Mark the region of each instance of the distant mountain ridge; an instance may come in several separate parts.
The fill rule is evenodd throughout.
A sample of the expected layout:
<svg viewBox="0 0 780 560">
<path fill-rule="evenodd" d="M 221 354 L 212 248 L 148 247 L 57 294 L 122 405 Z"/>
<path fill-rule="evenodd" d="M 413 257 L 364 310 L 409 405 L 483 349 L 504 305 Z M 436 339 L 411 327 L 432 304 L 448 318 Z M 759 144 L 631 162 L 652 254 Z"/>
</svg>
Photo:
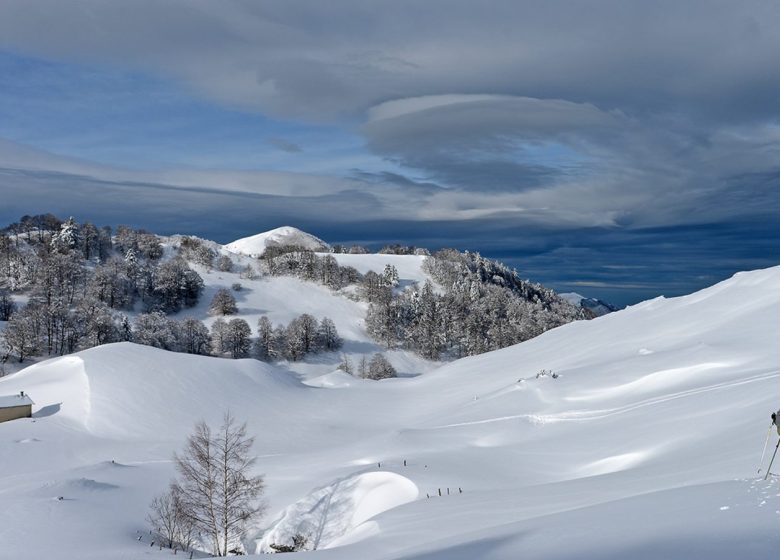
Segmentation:
<svg viewBox="0 0 780 560">
<path fill-rule="evenodd" d="M 575 306 L 586 310 L 592 313 L 596 318 L 619 310 L 619 308 L 605 301 L 595 298 L 590 298 L 574 292 L 568 293 L 559 293 L 558 295 L 563 299 Z"/>
</svg>

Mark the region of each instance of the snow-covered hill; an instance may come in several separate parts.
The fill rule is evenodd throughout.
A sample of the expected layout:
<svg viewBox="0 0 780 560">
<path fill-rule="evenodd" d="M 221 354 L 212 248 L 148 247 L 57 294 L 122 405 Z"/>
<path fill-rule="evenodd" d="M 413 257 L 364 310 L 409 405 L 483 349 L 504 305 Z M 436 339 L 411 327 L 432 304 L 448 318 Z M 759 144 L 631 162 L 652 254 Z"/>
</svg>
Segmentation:
<svg viewBox="0 0 780 560">
<path fill-rule="evenodd" d="M 560 293 L 559 296 L 563 299 L 571 304 L 589 311 L 593 314 L 593 316 L 599 317 L 615 311 L 618 309 L 614 306 L 601 300 L 594 298 L 590 298 L 574 292 L 567 293 Z"/>
<path fill-rule="evenodd" d="M 328 244 L 315 236 L 290 226 L 285 226 L 231 242 L 225 246 L 231 252 L 258 258 L 263 255 L 268 247 L 275 246 L 293 245 L 314 251 L 325 251 L 329 249 Z"/>
<path fill-rule="evenodd" d="M 326 317 L 332 319 L 345 344 L 339 352 L 321 355 L 299 362 L 284 364 L 285 368 L 309 378 L 333 372 L 344 354 L 356 365 L 364 356 L 368 358 L 376 352 L 384 353 L 402 377 L 423 373 L 441 364 L 424 359 L 412 352 L 401 350 L 388 350 L 370 337 L 366 331 L 365 320 L 368 303 L 348 297 L 349 293 L 338 293 L 318 283 L 304 281 L 294 277 L 265 275 L 257 278 L 246 278 L 241 272 L 246 265 L 257 265 L 253 257 L 233 253 L 217 245 L 217 249 L 231 256 L 235 264 L 231 273 L 190 263 L 204 281 L 204 290 L 197 306 L 178 312 L 177 317 L 192 317 L 202 320 L 209 328 L 217 318 L 208 314 L 209 303 L 219 289 L 229 289 L 236 299 L 238 312 L 226 318 L 241 318 L 247 321 L 255 335 L 258 318 L 266 315 L 274 325 L 287 324 L 305 312 L 319 319 Z M 399 276 L 399 290 L 416 283 L 423 283 L 430 278 L 421 270 L 424 257 L 411 255 L 355 254 L 333 254 L 339 264 L 353 267 L 363 274 L 371 270 L 381 274 L 387 264 L 396 266 Z M 165 240 L 166 251 L 172 254 L 180 239 L 172 238 Z M 231 290 L 234 284 L 241 284 L 241 291 Z"/>
<path fill-rule="evenodd" d="M 170 458 L 197 419 L 215 422 L 226 408 L 247 421 L 257 440 L 258 467 L 267 476 L 269 512 L 247 546 L 260 553 L 271 538 L 281 540 L 300 530 L 321 548 L 311 558 L 437 560 L 508 559 L 682 559 L 773 558 L 780 546 L 780 479 L 760 480 L 756 473 L 771 411 L 777 408 L 780 355 L 775 333 L 780 307 L 780 269 L 747 272 L 688 297 L 652 300 L 594 320 L 571 323 L 514 347 L 453 362 L 420 377 L 372 382 L 333 373 L 303 382 L 276 367 L 251 360 L 234 361 L 175 354 L 125 343 L 105 346 L 35 365 L 0 381 L 0 395 L 26 390 L 36 402 L 34 419 L 0 423 L 0 539 L 3 557 L 81 559 L 170 557 L 170 551 L 150 549 L 144 518 L 147 504 L 174 473 Z M 537 376 L 542 369 L 558 374 Z"/>
</svg>

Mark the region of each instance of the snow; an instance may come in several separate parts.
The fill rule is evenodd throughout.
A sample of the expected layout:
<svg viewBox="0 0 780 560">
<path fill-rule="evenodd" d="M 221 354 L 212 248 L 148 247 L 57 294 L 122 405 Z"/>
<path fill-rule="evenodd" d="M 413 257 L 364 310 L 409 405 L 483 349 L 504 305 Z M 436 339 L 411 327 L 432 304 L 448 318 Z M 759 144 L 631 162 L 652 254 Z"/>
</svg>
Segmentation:
<svg viewBox="0 0 780 560">
<path fill-rule="evenodd" d="M 568 293 L 560 293 L 559 296 L 566 301 L 573 305 L 577 306 L 581 305 L 582 300 L 587 299 L 583 295 L 573 292 Z"/>
<path fill-rule="evenodd" d="M 272 544 L 289 544 L 296 534 L 308 535 L 311 547 L 319 550 L 347 544 L 358 536 L 364 538 L 367 533 L 375 531 L 375 524 L 367 523 L 371 518 L 393 508 L 415 500 L 419 493 L 415 484 L 407 478 L 393 472 L 366 472 L 340 479 L 313 491 L 287 508 L 266 532 L 255 548 L 257 553 L 273 552 Z"/>
<path fill-rule="evenodd" d="M 14 395 L 0 395 L 0 408 L 7 408 L 20 406 L 27 405 L 33 405 L 34 403 L 31 398 L 27 395 L 22 395 L 18 393 Z"/>
<path fill-rule="evenodd" d="M 255 335 L 259 317 L 267 316 L 274 326 L 288 324 L 299 315 L 307 313 L 320 320 L 325 317 L 332 319 L 345 344 L 339 352 L 310 357 L 302 362 L 284 364 L 285 367 L 306 378 L 318 377 L 333 372 L 341 361 L 343 355 L 348 356 L 356 366 L 364 355 L 369 359 L 376 352 L 383 352 L 401 376 L 413 376 L 430 370 L 440 364 L 423 359 L 411 352 L 400 350 L 388 350 L 373 340 L 366 332 L 365 320 L 368 304 L 350 297 L 351 286 L 340 292 L 335 292 L 322 285 L 287 276 L 265 276 L 254 279 L 241 278 L 240 271 L 254 260 L 250 257 L 233 255 L 234 272 L 222 272 L 190 263 L 204 281 L 204 291 L 197 306 L 181 311 L 176 318 L 193 317 L 202 320 L 209 328 L 217 318 L 208 314 L 209 303 L 219 289 L 229 289 L 237 301 L 238 313 L 225 318 L 242 318 L 248 322 Z M 424 257 L 373 254 L 349 255 L 333 254 L 340 264 L 352 266 L 362 273 L 372 270 L 381 274 L 388 263 L 397 267 L 399 274 L 399 290 L 428 278 L 421 268 Z M 241 291 L 234 291 L 230 288 L 236 283 L 241 284 Z"/>
<path fill-rule="evenodd" d="M 290 226 L 284 226 L 275 229 L 231 242 L 224 247 L 229 251 L 235 253 L 253 257 L 261 257 L 269 246 L 292 245 L 300 246 L 313 251 L 320 251 L 328 249 L 329 245 L 322 240 L 312 235 Z"/>
<path fill-rule="evenodd" d="M 399 274 L 400 286 L 404 287 L 413 283 L 424 284 L 426 280 L 430 280 L 430 276 L 422 270 L 422 265 L 426 257 L 415 255 L 371 254 L 335 254 L 331 254 L 341 266 L 349 266 L 354 268 L 363 275 L 371 270 L 381 275 L 388 264 L 396 267 Z"/>
<path fill-rule="evenodd" d="M 567 293 L 560 293 L 559 296 L 566 301 L 576 307 L 581 307 L 589 310 L 597 316 L 601 316 L 618 310 L 614 306 L 594 298 L 589 298 L 575 292 L 571 292 Z"/>
<path fill-rule="evenodd" d="M 151 549 L 145 517 L 148 504 L 174 474 L 171 457 L 199 418 L 215 424 L 227 408 L 246 421 L 256 439 L 257 469 L 266 474 L 268 511 L 244 544 L 250 552 L 261 552 L 268 543 L 304 530 L 319 549 L 306 557 L 343 560 L 608 559 L 774 558 L 779 545 L 780 478 L 756 475 L 771 412 L 778 408 L 776 389 L 780 374 L 780 347 L 775 340 L 780 303 L 780 267 L 742 274 L 691 296 L 646 302 L 592 321 L 571 323 L 517 346 L 444 365 L 421 376 L 373 382 L 351 378 L 325 364 L 309 364 L 318 375 L 291 374 L 289 365 L 188 356 L 125 343 L 105 346 L 38 364 L 0 380 L 0 394 L 14 395 L 22 389 L 34 396 L 33 418 L 0 423 L 0 536 L 4 558 L 79 559 L 170 557 L 170 551 Z M 561 374 L 536 378 L 542 368 Z M 768 457 L 778 436 L 772 431 Z"/>
</svg>

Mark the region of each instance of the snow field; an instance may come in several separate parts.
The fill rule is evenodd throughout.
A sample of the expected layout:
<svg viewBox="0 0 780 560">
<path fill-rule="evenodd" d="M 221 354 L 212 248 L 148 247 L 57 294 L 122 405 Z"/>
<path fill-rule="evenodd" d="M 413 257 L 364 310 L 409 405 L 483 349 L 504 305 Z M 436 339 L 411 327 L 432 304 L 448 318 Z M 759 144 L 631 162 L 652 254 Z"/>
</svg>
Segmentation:
<svg viewBox="0 0 780 560">
<path fill-rule="evenodd" d="M 26 390 L 36 402 L 36 418 L 0 424 L 0 519 L 0 539 L 9 558 L 148 558 L 171 554 L 138 542 L 149 500 L 164 488 L 174 469 L 170 459 L 198 419 L 216 423 L 225 409 L 248 421 L 258 456 L 258 471 L 266 473 L 269 512 L 245 543 L 250 551 L 262 551 L 269 542 L 303 531 L 321 546 L 312 557 L 354 560 L 567 559 L 772 559 L 780 546 L 780 487 L 775 476 L 763 482 L 756 473 L 780 379 L 780 348 L 775 339 L 780 306 L 780 267 L 740 275 L 689 297 L 653 300 L 595 320 L 570 324 L 513 347 L 447 364 L 419 377 L 372 382 L 351 378 L 315 363 L 304 382 L 286 368 L 245 360 L 233 361 L 173 354 L 130 344 L 110 345 L 45 362 L 0 380 L 0 395 Z M 535 377 L 542 368 L 555 371 L 560 377 Z"/>
</svg>

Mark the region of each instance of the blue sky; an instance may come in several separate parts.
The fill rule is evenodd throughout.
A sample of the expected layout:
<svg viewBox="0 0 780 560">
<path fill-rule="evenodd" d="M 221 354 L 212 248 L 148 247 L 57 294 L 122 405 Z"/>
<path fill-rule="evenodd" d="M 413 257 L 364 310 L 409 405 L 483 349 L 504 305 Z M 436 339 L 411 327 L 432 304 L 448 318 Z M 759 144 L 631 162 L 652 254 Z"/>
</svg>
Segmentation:
<svg viewBox="0 0 780 560">
<path fill-rule="evenodd" d="M 149 169 L 172 166 L 233 169 L 295 170 L 316 173 L 340 173 L 352 167 L 388 167 L 364 149 L 364 143 L 348 123 L 326 124 L 274 119 L 255 111 L 242 110 L 218 104 L 202 98 L 178 83 L 103 65 L 86 65 L 36 58 L 3 50 L 0 54 L 0 74 L 4 77 L 0 93 L 0 133 L 4 138 L 59 154 L 121 167 Z"/>
<path fill-rule="evenodd" d="M 284 224 L 299 226 L 333 242 L 362 242 L 374 247 L 390 242 L 474 250 L 507 261 L 524 275 L 564 291 L 575 291 L 625 304 L 656 296 L 688 293 L 739 271 L 777 264 L 780 241 L 780 75 L 776 70 L 776 53 L 780 51 L 780 7 L 760 1 L 605 1 L 587 5 L 573 0 L 491 0 L 478 6 L 469 0 L 308 2 L 296 0 L 245 1 L 171 0 L 5 0 L 0 11 L 0 222 L 9 222 L 24 214 L 48 211 L 115 225 L 123 222 L 165 233 L 188 232 L 224 242 Z"/>
</svg>

